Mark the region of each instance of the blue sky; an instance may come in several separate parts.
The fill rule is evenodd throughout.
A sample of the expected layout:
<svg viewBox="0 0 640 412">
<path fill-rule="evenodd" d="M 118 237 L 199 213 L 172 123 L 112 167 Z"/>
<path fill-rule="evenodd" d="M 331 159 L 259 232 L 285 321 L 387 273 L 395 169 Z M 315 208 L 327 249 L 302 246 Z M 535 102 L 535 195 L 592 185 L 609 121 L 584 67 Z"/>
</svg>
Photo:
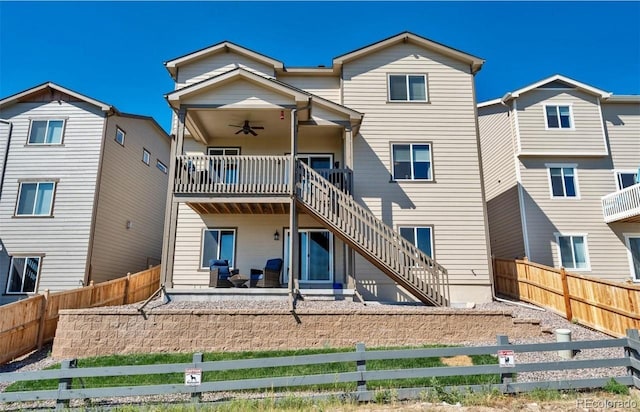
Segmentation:
<svg viewBox="0 0 640 412">
<path fill-rule="evenodd" d="M 640 94 L 640 2 L 312 2 L 65 2 L 0 2 L 0 97 L 5 97 L 49 80 L 115 106 L 122 111 L 153 116 L 168 131 L 170 122 L 170 110 L 162 95 L 172 89 L 173 83 L 162 62 L 224 40 L 229 40 L 282 61 L 288 66 L 330 65 L 334 57 L 403 31 L 409 31 L 485 59 L 486 63 L 476 79 L 478 101 L 488 100 L 556 73 L 562 74 L 616 94 Z"/>
</svg>

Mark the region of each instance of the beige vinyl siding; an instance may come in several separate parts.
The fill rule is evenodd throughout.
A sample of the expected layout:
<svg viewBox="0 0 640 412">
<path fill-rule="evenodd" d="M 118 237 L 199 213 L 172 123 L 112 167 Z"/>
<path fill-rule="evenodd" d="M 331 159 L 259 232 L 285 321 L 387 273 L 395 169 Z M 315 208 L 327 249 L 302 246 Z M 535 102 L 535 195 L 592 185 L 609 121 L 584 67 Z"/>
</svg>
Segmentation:
<svg viewBox="0 0 640 412">
<path fill-rule="evenodd" d="M 284 258 L 284 230 L 289 224 L 289 215 L 200 215 L 184 204 L 179 204 L 178 223 L 176 231 L 176 239 L 173 282 L 173 287 L 178 288 L 208 287 L 209 277 L 209 271 L 200 269 L 202 233 L 205 228 L 231 228 L 236 229 L 235 263 L 241 274 L 249 274 L 251 268 L 262 269 L 269 258 Z M 334 236 L 334 275 L 338 282 L 344 280 L 343 249 L 342 243 Z M 301 215 L 299 221 L 299 228 L 323 228 L 318 223 L 306 215 Z M 276 229 L 280 235 L 279 242 L 273 239 Z"/>
<path fill-rule="evenodd" d="M 266 89 L 251 82 L 244 80 L 237 80 L 233 82 L 208 91 L 204 91 L 184 101 L 185 104 L 199 104 L 220 105 L 229 108 L 237 107 L 248 108 L 262 108 L 277 107 L 292 104 L 292 98 Z"/>
<path fill-rule="evenodd" d="M 242 68 L 266 77 L 274 77 L 274 71 L 273 67 L 233 52 L 224 52 L 208 56 L 186 64 L 179 66 L 177 70 L 177 75 L 176 90 L 187 85 L 199 82 L 224 73 L 237 68 Z"/>
<path fill-rule="evenodd" d="M 490 235 L 492 255 L 498 258 L 520 258 L 525 255 L 524 242 L 522 230 L 522 224 L 517 183 L 509 189 L 494 197 L 487 202 L 487 209 Z"/>
<path fill-rule="evenodd" d="M 401 44 L 351 62 L 343 67 L 345 105 L 366 114 L 362 126 L 354 144 L 354 184 L 356 197 L 377 216 L 393 227 L 406 224 L 434 226 L 434 248 L 436 260 L 449 270 L 453 301 L 490 300 L 488 255 L 484 221 L 472 86 L 473 79 L 468 66 L 455 60 L 409 44 Z M 432 142 L 434 182 L 390 182 L 391 169 L 390 144 L 404 142 Z M 429 103 L 387 103 L 387 77 L 389 73 L 425 73 L 428 78 Z M 383 279 L 368 266 L 359 263 L 356 268 L 358 281 L 375 278 L 377 294 L 390 295 L 382 289 L 396 287 L 389 278 Z M 483 290 L 472 298 L 461 291 L 464 285 L 470 285 Z"/>
<path fill-rule="evenodd" d="M 96 182 L 104 121 L 103 113 L 94 106 L 81 102 L 52 101 L 54 102 L 18 103 L 0 111 L 0 118 L 10 119 L 14 125 L 2 196 L 0 200 L 0 240 L 9 255 L 43 255 L 38 290 L 48 289 L 55 291 L 77 288 L 84 281 Z M 21 179 L 59 180 L 56 184 L 52 218 L 13 218 Z M 37 146 L 26 145 L 31 118 L 44 119 L 65 119 L 63 145 Z M 6 289 L 6 270 L 0 273 L 3 285 L 2 294 Z"/>
<path fill-rule="evenodd" d="M 587 234 L 588 254 L 592 270 L 584 273 L 612 280 L 622 280 L 629 277 L 629 266 L 623 233 L 640 231 L 640 224 L 625 223 L 608 225 L 604 223 L 600 200 L 601 196 L 615 191 L 615 183 L 611 176 L 611 163 L 609 159 L 568 158 L 550 160 L 546 159 L 521 159 L 521 171 L 522 181 L 525 188 L 525 202 L 530 251 L 530 260 L 551 266 L 560 267 L 561 263 L 558 253 L 554 233 L 569 234 Z M 550 199 L 549 178 L 545 163 L 556 163 L 577 164 L 577 176 L 580 199 L 562 198 Z"/>
<path fill-rule="evenodd" d="M 278 80 L 300 89 L 340 104 L 340 81 L 339 77 L 323 76 L 302 76 L 280 75 Z"/>
<path fill-rule="evenodd" d="M 158 159 L 168 167 L 170 144 L 169 138 L 158 130 L 150 120 L 120 116 L 113 116 L 108 119 L 96 215 L 91 263 L 91 279 L 100 282 L 123 276 L 128 272 L 134 273 L 146 268 L 149 263 L 158 265 L 161 254 L 164 217 L 168 180 L 168 176 L 155 166 Z M 124 147 L 115 141 L 115 132 L 117 126 L 126 132 Z M 150 164 L 146 165 L 142 160 L 143 147 L 150 151 Z M 127 221 L 131 221 L 131 228 L 127 229 Z"/>
<path fill-rule="evenodd" d="M 543 154 L 574 155 L 606 155 L 607 153 L 597 96 L 574 90 L 561 90 L 535 89 L 522 95 L 516 99 L 520 132 L 520 146 L 523 154 Z M 570 105 L 572 114 L 572 129 L 545 129 L 546 125 L 545 105 Z"/>
<path fill-rule="evenodd" d="M 640 168 L 640 104 L 603 104 L 602 109 L 614 168 L 619 169 L 627 169 L 634 170 Z"/>
</svg>

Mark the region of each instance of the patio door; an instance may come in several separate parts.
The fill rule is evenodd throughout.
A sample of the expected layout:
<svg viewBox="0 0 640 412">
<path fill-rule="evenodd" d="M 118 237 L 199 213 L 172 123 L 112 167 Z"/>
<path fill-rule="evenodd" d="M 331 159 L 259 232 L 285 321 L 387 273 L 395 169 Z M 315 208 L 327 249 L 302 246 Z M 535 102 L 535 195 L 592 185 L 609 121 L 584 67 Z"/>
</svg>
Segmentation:
<svg viewBox="0 0 640 412">
<path fill-rule="evenodd" d="M 299 229 L 299 281 L 307 283 L 328 283 L 333 282 L 333 268 L 334 264 L 333 243 L 333 236 L 328 230 L 322 229 Z M 288 253 L 289 249 L 290 232 L 287 228 L 285 232 L 284 275 L 284 281 L 288 283 L 288 276 L 289 272 L 288 267 L 289 257 Z"/>
<path fill-rule="evenodd" d="M 297 157 L 300 161 L 306 164 L 310 167 L 315 170 L 322 169 L 331 169 L 333 164 L 333 156 L 329 154 L 324 155 L 322 154 L 298 154 Z"/>
<path fill-rule="evenodd" d="M 630 267 L 632 277 L 636 281 L 640 281 L 640 234 L 635 234 L 631 235 L 625 235 L 628 250 Z"/>
<path fill-rule="evenodd" d="M 238 163 L 236 159 L 230 158 L 228 159 L 217 159 L 210 163 L 210 174 L 215 177 L 215 181 L 219 183 L 232 184 L 238 183 Z M 212 147 L 207 148 L 207 155 L 218 156 L 238 156 L 240 153 L 240 148 L 234 148 L 226 147 L 222 148 Z"/>
</svg>

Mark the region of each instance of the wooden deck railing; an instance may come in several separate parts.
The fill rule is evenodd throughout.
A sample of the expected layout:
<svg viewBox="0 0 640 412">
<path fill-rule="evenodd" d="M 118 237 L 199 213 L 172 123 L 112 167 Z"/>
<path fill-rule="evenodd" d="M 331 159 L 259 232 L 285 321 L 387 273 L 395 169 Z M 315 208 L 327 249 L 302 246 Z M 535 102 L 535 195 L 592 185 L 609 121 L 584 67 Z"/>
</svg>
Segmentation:
<svg viewBox="0 0 640 412">
<path fill-rule="evenodd" d="M 516 260 L 494 259 L 493 265 L 495 290 L 498 294 L 542 306 L 566 318 L 580 323 L 614 336 L 624 336 L 626 330 L 640 328 L 640 286 L 603 280 L 595 277 L 576 274 L 538 264 L 527 260 Z"/>
<path fill-rule="evenodd" d="M 449 287 L 447 270 L 421 251 L 359 204 L 353 197 L 341 191 L 319 173 L 302 162 L 297 162 L 296 170 L 297 196 L 304 207 L 331 227 L 345 240 L 366 255 L 368 259 L 422 301 L 431 303 L 438 306 L 449 306 Z"/>
<path fill-rule="evenodd" d="M 636 216 L 640 216 L 640 184 L 636 184 L 634 185 L 613 193 L 607 195 L 601 198 L 604 219 L 606 223 L 612 222 Z"/>
<path fill-rule="evenodd" d="M 58 321 L 58 312 L 63 309 L 74 309 L 125 304 L 138 302 L 148 298 L 159 288 L 160 280 L 160 265 L 147 270 L 113 280 L 68 291 L 39 294 L 23 300 L 5 305 L 0 307 L 0 364 L 4 363 L 40 347 L 54 338 Z"/>
</svg>

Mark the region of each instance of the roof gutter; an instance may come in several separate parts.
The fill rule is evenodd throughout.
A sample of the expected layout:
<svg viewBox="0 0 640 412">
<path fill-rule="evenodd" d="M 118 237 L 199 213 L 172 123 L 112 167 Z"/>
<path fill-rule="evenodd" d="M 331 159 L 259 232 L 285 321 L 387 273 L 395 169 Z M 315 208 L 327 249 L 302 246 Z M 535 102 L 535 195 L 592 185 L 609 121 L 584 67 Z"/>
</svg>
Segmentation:
<svg viewBox="0 0 640 412">
<path fill-rule="evenodd" d="M 0 199 L 2 198 L 2 194 L 6 169 L 7 162 L 11 140 L 13 124 L 11 121 L 0 119 L 0 123 L 7 124 L 9 127 L 8 135 L 2 167 L 0 170 L 1 174 L 0 175 Z"/>
</svg>

